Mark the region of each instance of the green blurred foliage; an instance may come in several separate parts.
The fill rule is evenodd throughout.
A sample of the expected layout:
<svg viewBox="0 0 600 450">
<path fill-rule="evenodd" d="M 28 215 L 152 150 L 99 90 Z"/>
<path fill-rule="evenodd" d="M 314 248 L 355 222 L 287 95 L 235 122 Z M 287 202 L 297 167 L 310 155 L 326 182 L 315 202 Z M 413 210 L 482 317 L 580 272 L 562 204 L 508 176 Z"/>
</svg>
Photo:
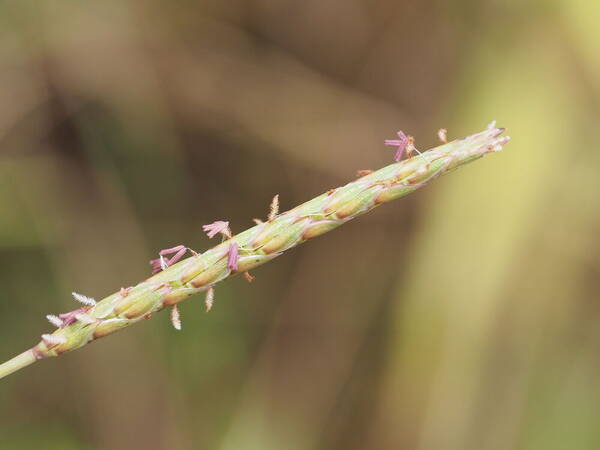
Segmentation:
<svg viewBox="0 0 600 450">
<path fill-rule="evenodd" d="M 265 217 L 271 197 L 279 192 L 284 210 L 352 178 L 356 169 L 377 168 L 390 161 L 391 152 L 381 144 L 400 128 L 416 136 L 419 149 L 435 145 L 435 130 L 446 126 L 452 139 L 478 130 L 495 118 L 514 138 L 506 149 L 398 202 L 376 211 L 257 270 L 252 285 L 238 278 L 218 286 L 214 310 L 205 315 L 201 296 L 182 304 L 183 331 L 173 331 L 165 314 L 74 353 L 38 364 L 0 381 L 0 450 L 31 449 L 399 449 L 597 449 L 600 445 L 599 334 L 600 249 L 600 154 L 596 140 L 600 101 L 599 3 L 582 0 L 417 2 L 360 0 L 325 2 L 108 0 L 100 3 L 24 0 L 0 4 L 0 325 L 0 354 L 6 359 L 34 344 L 49 327 L 43 316 L 72 309 L 71 290 L 100 298 L 149 275 L 147 262 L 160 249 L 183 243 L 200 251 L 211 245 L 199 227 L 218 219 L 229 219 L 235 232 L 250 226 L 252 217 Z"/>
</svg>

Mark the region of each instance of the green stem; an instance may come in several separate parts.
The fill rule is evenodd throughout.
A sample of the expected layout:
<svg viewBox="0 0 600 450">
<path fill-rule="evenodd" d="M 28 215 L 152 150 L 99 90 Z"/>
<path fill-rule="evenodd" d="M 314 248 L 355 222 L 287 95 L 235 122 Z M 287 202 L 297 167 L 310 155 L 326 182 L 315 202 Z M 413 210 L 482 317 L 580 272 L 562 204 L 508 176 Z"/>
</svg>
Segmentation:
<svg viewBox="0 0 600 450">
<path fill-rule="evenodd" d="M 0 364 L 0 379 L 13 373 L 35 362 L 36 358 L 32 349 L 31 349 L 24 352 L 8 361 L 4 363 Z"/>
</svg>

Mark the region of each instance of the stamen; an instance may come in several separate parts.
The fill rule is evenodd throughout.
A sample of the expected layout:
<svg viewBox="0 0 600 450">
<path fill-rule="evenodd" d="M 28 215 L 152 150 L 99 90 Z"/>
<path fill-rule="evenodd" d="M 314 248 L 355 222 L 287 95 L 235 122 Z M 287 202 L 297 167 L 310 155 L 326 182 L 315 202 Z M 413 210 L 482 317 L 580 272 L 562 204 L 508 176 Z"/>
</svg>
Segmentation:
<svg viewBox="0 0 600 450">
<path fill-rule="evenodd" d="M 203 229 L 207 234 L 209 238 L 213 238 L 215 236 L 220 233 L 224 236 L 228 238 L 232 238 L 231 232 L 229 228 L 229 222 L 225 221 L 214 221 L 216 222 L 202 226 Z"/>
<path fill-rule="evenodd" d="M 385 145 L 398 147 L 395 154 L 394 159 L 397 162 L 401 161 L 404 158 L 407 145 L 409 141 L 407 135 L 401 130 L 397 132 L 399 139 L 395 140 L 384 140 Z"/>
</svg>

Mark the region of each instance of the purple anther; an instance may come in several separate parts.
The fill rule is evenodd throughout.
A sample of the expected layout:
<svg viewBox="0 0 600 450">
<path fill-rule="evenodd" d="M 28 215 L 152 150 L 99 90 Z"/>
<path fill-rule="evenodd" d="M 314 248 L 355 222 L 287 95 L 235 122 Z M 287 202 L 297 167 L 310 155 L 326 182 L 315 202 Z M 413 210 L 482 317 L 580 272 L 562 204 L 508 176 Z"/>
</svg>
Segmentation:
<svg viewBox="0 0 600 450">
<path fill-rule="evenodd" d="M 229 222 L 225 221 L 216 221 L 212 223 L 202 226 L 204 232 L 206 232 L 209 238 L 213 238 L 216 235 L 220 233 L 227 237 L 231 237 L 231 233 L 229 229 Z"/>
<path fill-rule="evenodd" d="M 166 251 L 164 249 L 161 253 L 161 256 L 167 254 L 169 254 L 175 252 L 175 254 L 172 258 L 167 261 L 167 265 L 169 266 L 174 264 L 180 260 L 185 254 L 187 250 L 186 246 L 180 245 L 167 250 L 171 250 L 170 251 L 169 253 L 162 253 Z"/>
<path fill-rule="evenodd" d="M 150 264 L 152 268 L 152 274 L 158 273 L 164 269 L 162 269 L 161 258 L 157 258 L 157 259 L 150 260 Z"/>
<path fill-rule="evenodd" d="M 409 139 L 407 135 L 402 131 L 398 131 L 397 134 L 400 139 L 389 140 L 385 140 L 385 145 L 397 147 L 396 153 L 393 159 L 397 162 L 401 161 L 405 157 L 406 149 L 409 143 Z"/>
<path fill-rule="evenodd" d="M 152 274 L 157 273 L 163 270 L 179 261 L 185 254 L 188 249 L 184 245 L 179 245 L 171 248 L 164 249 L 159 252 L 159 258 L 150 261 L 152 268 Z M 169 259 L 163 256 L 168 255 L 175 253 L 173 257 Z"/>
<path fill-rule="evenodd" d="M 63 321 L 61 328 L 63 328 L 73 323 L 77 322 L 77 320 L 76 316 L 80 314 L 85 313 L 91 308 L 88 307 L 84 307 L 65 313 L 59 314 L 59 318 Z"/>
</svg>

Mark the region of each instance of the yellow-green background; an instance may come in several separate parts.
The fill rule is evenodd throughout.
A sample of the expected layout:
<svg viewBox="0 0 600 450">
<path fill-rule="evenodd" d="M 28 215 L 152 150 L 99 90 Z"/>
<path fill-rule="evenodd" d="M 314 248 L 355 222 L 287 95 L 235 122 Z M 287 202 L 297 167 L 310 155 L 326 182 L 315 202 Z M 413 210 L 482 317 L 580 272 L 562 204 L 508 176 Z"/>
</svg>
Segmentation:
<svg viewBox="0 0 600 450">
<path fill-rule="evenodd" d="M 19 0 L 0 3 L 0 359 L 6 359 L 36 343 L 40 334 L 51 328 L 43 316 L 72 309 L 71 290 L 99 298 L 146 277 L 157 250 L 182 243 L 201 251 L 211 245 L 200 226 L 218 219 L 229 219 L 235 232 L 250 226 L 252 217 L 265 217 L 271 197 L 279 192 L 284 210 L 353 178 L 356 169 L 377 168 L 389 162 L 394 151 L 381 143 L 400 128 L 416 137 L 419 149 L 435 145 L 437 128 L 447 127 L 450 139 L 474 132 L 496 118 L 514 139 L 502 153 L 488 157 L 404 199 L 380 209 L 255 271 L 253 285 L 237 278 L 218 286 L 213 312 L 205 314 L 201 296 L 182 304 L 183 330 L 176 333 L 165 314 L 71 354 L 37 364 L 0 381 L 0 450 L 40 449 L 397 450 L 594 450 L 600 448 L 600 30 L 600 2 L 589 0 L 402 1 L 346 0 L 211 0 L 201 1 L 119 0 Z"/>
</svg>

